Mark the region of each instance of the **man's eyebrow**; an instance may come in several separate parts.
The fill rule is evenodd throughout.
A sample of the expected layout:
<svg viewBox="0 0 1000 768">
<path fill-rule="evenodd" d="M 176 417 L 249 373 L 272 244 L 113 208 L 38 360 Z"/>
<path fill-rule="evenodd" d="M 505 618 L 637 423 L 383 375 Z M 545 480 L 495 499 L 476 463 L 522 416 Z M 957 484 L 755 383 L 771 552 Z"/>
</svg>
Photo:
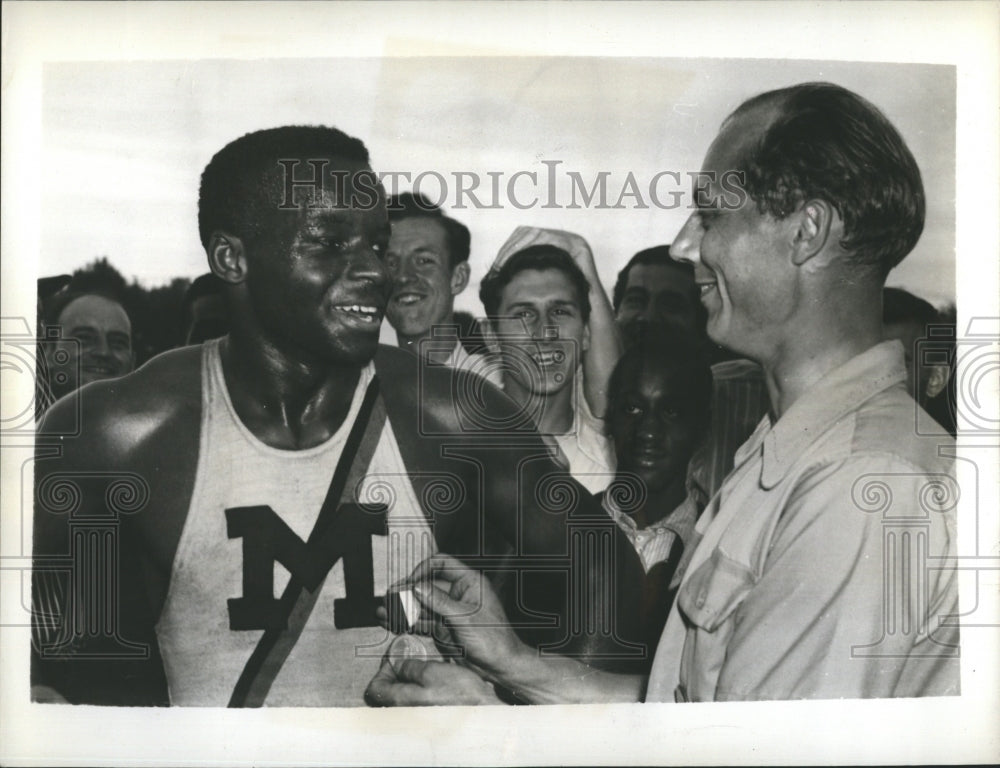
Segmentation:
<svg viewBox="0 0 1000 768">
<path fill-rule="evenodd" d="M 555 306 L 566 307 L 579 308 L 579 304 L 577 301 L 568 299 L 556 299 L 550 303 Z"/>
<path fill-rule="evenodd" d="M 73 326 L 69 329 L 69 333 L 75 334 L 81 332 L 87 332 L 96 333 L 97 329 L 93 326 L 89 325 L 77 325 Z"/>
</svg>

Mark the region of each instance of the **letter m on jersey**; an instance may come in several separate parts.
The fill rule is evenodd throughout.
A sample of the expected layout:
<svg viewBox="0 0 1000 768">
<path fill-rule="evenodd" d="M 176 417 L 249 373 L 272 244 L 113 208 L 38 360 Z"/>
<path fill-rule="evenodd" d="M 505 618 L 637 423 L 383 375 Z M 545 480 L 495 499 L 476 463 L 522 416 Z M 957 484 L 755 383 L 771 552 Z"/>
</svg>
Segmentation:
<svg viewBox="0 0 1000 768">
<path fill-rule="evenodd" d="M 314 593 L 337 561 L 343 559 L 347 597 L 335 602 L 335 623 L 338 628 L 375 625 L 375 605 L 371 535 L 386 535 L 385 510 L 362 509 L 352 504 L 342 504 L 335 519 L 322 534 L 305 542 L 267 505 L 225 509 L 228 538 L 242 538 L 243 560 L 242 583 L 243 597 L 228 599 L 230 629 L 234 631 L 257 630 L 282 630 L 286 628 L 290 600 L 293 604 L 302 587 Z M 285 567 L 293 577 L 282 599 L 274 598 L 274 561 Z"/>
</svg>

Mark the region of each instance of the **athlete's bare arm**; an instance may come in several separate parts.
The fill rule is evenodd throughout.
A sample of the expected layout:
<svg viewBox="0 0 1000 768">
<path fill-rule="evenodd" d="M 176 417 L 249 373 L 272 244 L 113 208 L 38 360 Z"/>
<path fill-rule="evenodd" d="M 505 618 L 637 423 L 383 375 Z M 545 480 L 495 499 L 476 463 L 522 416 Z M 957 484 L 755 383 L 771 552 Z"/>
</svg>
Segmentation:
<svg viewBox="0 0 1000 768">
<path fill-rule="evenodd" d="M 517 423 L 517 406 L 497 388 L 475 381 L 473 373 L 426 367 L 418 375 L 414 356 L 383 346 L 375 358 L 389 414 L 407 466 L 418 466 L 428 477 L 453 476 L 460 483 L 465 502 L 449 513 L 437 515 L 435 526 L 439 547 L 471 564 L 479 557 L 484 539 L 498 533 L 515 549 L 505 567 L 518 570 L 517 591 L 524 600 L 523 609 L 559 615 L 562 626 L 521 633 L 533 643 L 561 641 L 569 604 L 585 605 L 589 618 L 615 616 L 615 632 L 598 620 L 591 623 L 597 631 L 574 636 L 563 652 L 578 654 L 589 660 L 622 650 L 621 641 L 638 639 L 638 601 L 642 593 L 643 570 L 633 548 L 597 501 L 553 460 L 544 442 L 527 422 Z M 572 546 L 585 540 L 598 545 L 598 557 Z M 414 477 L 415 490 L 421 499 L 425 477 Z M 631 669 L 630 663 L 612 668 Z M 436 514 L 432 504 L 425 511 Z"/>
<path fill-rule="evenodd" d="M 80 572 L 70 575 L 40 568 L 35 590 L 56 590 L 64 622 L 59 637 L 68 643 L 36 660 L 33 683 L 52 686 L 71 701 L 102 701 L 105 691 L 121 704 L 122 691 L 134 690 L 137 703 L 145 703 L 141 690 L 158 671 L 152 630 L 166 594 L 171 565 L 191 496 L 198 455 L 201 350 L 198 346 L 165 353 L 125 378 L 92 384 L 54 404 L 39 427 L 36 448 L 35 480 L 34 553 L 38 563 L 58 564 L 61 558 L 78 569 L 86 563 L 113 569 L 96 578 Z M 73 624 L 86 611 L 114 617 L 120 639 L 152 647 L 152 659 L 145 663 L 128 655 L 117 659 L 110 655 L 118 642 L 108 639 L 106 627 L 90 628 Z M 104 574 L 110 574 L 115 584 L 110 605 L 79 589 L 109 583 Z M 111 532 L 111 542 L 101 543 L 98 532 Z M 95 652 L 104 655 L 84 660 L 82 655 Z M 101 551 L 82 552 L 88 545 Z"/>
</svg>

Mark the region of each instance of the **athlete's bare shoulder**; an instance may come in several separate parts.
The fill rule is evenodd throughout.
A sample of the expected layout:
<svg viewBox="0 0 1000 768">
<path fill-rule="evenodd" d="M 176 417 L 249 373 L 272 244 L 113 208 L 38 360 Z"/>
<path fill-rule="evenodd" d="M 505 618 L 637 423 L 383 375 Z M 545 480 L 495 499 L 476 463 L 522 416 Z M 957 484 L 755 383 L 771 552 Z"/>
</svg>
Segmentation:
<svg viewBox="0 0 1000 768">
<path fill-rule="evenodd" d="M 501 390 L 486 379 L 472 372 L 424 361 L 411 352 L 380 344 L 375 356 L 375 364 L 394 424 L 408 415 L 411 419 L 419 417 L 418 431 L 426 436 L 428 428 L 434 434 L 490 434 L 499 431 L 505 434 L 514 431 L 534 434 L 534 424 L 529 413 L 519 407 Z"/>
<path fill-rule="evenodd" d="M 166 352 L 152 359 L 136 371 L 118 379 L 94 382 L 61 399 L 50 408 L 39 426 L 38 433 L 41 442 L 56 436 L 68 455 L 90 463 L 114 467 L 129 463 L 127 459 L 156 442 L 163 451 L 197 433 L 200 422 L 201 392 L 201 347 L 187 347 Z"/>
</svg>

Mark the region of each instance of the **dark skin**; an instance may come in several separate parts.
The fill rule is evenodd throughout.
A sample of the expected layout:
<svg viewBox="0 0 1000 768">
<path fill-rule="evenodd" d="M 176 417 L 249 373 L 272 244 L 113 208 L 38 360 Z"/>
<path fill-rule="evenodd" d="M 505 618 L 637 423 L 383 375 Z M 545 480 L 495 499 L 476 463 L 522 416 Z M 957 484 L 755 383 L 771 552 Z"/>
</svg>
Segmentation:
<svg viewBox="0 0 1000 768">
<path fill-rule="evenodd" d="M 212 270 L 228 284 L 232 328 L 221 347 L 223 371 L 232 402 L 243 424 L 264 444 L 283 449 L 305 449 L 325 442 L 342 426 L 362 368 L 375 356 L 386 407 L 402 448 L 427 468 L 450 472 L 470 491 L 461 509 L 433 521 L 439 547 L 460 555 L 476 555 L 484 523 L 527 555 L 565 555 L 569 515 L 595 512 L 585 492 L 575 513 L 540 510 L 530 492 L 546 473 L 558 471 L 537 434 L 523 431 L 516 449 L 479 436 L 462 421 L 454 405 L 455 378 L 467 376 L 438 369 L 425 374 L 424 387 L 418 389 L 415 357 L 376 344 L 388 285 L 381 258 L 389 234 L 384 202 L 371 208 L 338 209 L 335 198 L 319 209 L 275 212 L 263 235 L 252 242 L 224 230 L 212 234 L 207 252 Z M 202 349 L 188 346 L 159 356 L 128 377 L 88 386 L 80 436 L 45 439 L 45 433 L 74 432 L 78 394 L 52 406 L 39 430 L 36 485 L 41 487 L 48 475 L 69 474 L 80 489 L 80 507 L 73 515 L 107 516 L 106 480 L 85 473 L 136 474 L 149 485 L 148 504 L 134 513 L 120 516 L 120 635 L 155 647 L 154 626 L 165 601 L 174 557 L 191 500 L 198 461 L 201 414 Z M 163 687 L 155 656 L 151 662 L 45 663 L 33 679 L 54 686 L 71 701 L 102 703 L 167 703 L 159 692 L 130 699 L 122 692 Z M 36 557 L 66 555 L 69 546 L 68 515 L 51 512 L 36 505 L 34 544 Z M 642 571 L 625 547 L 619 548 L 616 609 L 627 615 L 630 580 Z M 483 394 L 484 407 L 493 415 L 511 414 L 517 409 L 498 391 L 489 386 Z M 442 458 L 459 434 L 468 460 Z M 592 639 L 579 638 L 575 645 L 584 656 L 597 648 Z M 362 167 L 334 157 L 332 166 L 352 170 Z M 584 575 L 588 583 L 605 578 L 594 569 Z M 54 442 L 62 450 L 59 456 L 46 456 Z M 559 610 L 542 595 L 539 607 Z M 419 499 L 424 479 L 412 479 Z M 626 626 L 619 625 L 619 635 L 631 636 Z M 415 435 L 420 444 L 407 450 Z M 481 511 L 479 499 L 489 500 Z"/>
<path fill-rule="evenodd" d="M 645 484 L 646 502 L 631 515 L 642 529 L 660 520 L 681 503 L 686 495 L 685 481 L 687 465 L 707 425 L 703 395 L 693 391 L 686 368 L 673 366 L 670 361 L 655 357 L 641 361 L 633 355 L 622 362 L 623 369 L 617 379 L 620 383 L 617 391 L 612 393 L 612 405 L 609 415 L 609 430 L 614 441 L 619 472 L 637 476 Z"/>
</svg>

